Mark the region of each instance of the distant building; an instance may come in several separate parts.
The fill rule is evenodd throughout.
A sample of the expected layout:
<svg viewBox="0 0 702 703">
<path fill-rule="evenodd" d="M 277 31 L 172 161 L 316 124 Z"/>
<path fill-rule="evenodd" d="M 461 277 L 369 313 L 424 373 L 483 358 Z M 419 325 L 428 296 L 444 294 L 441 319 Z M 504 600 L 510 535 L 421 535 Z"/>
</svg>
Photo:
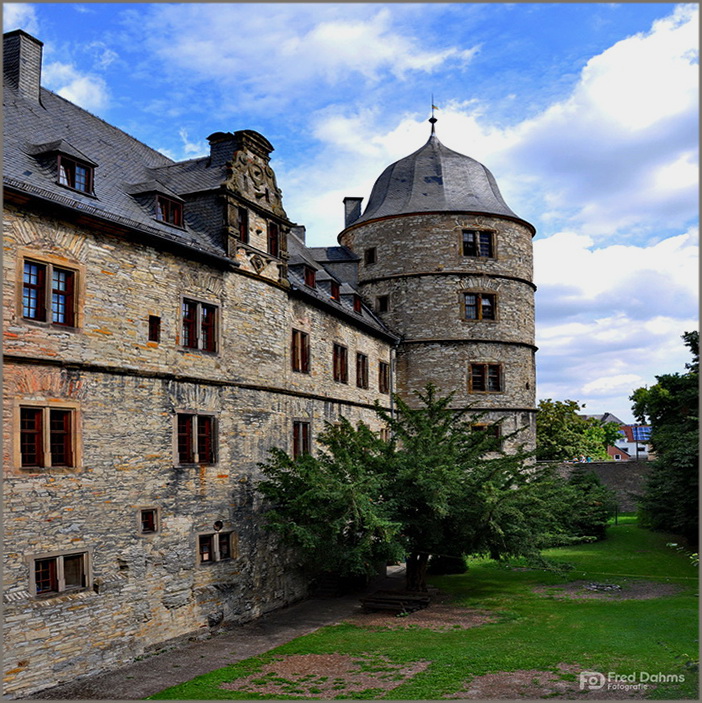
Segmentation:
<svg viewBox="0 0 702 703">
<path fill-rule="evenodd" d="M 611 413 L 607 412 L 602 414 L 582 415 L 581 417 L 599 420 L 602 424 L 611 423 L 617 423 L 622 438 L 615 442 L 615 447 L 607 447 L 607 452 L 614 460 L 645 460 L 651 458 L 649 444 L 651 433 L 651 428 L 645 425 L 627 424 Z M 618 453 L 624 452 L 629 458 L 625 459 L 622 453 L 619 459 L 614 456 Z"/>
</svg>

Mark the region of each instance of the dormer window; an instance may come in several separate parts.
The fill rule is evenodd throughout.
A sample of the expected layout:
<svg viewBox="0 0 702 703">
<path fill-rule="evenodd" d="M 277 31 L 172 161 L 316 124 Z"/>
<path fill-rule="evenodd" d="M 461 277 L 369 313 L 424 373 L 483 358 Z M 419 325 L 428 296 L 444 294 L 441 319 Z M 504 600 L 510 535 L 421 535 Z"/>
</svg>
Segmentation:
<svg viewBox="0 0 702 703">
<path fill-rule="evenodd" d="M 330 295 L 332 299 L 338 302 L 342 301 L 341 300 L 340 285 L 337 281 L 330 281 Z"/>
<path fill-rule="evenodd" d="M 176 201 L 161 195 L 156 195 L 156 219 L 179 227 L 183 227 L 183 207 L 182 203 Z"/>
<path fill-rule="evenodd" d="M 89 165 L 70 158 L 62 154 L 58 154 L 58 171 L 60 184 L 81 192 L 92 194 L 93 190 L 93 167 Z"/>
<path fill-rule="evenodd" d="M 353 311 L 359 314 L 362 312 L 362 302 L 360 297 L 358 294 L 354 294 L 353 299 Z"/>
<path fill-rule="evenodd" d="M 304 266 L 304 277 L 305 285 L 311 288 L 316 288 L 316 272 L 313 268 L 308 266 Z"/>
</svg>

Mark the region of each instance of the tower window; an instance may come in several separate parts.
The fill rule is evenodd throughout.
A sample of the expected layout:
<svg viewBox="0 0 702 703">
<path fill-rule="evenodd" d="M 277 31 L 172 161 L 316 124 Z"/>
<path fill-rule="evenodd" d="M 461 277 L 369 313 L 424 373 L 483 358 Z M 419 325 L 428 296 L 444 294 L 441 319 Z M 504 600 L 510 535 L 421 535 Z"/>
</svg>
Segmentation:
<svg viewBox="0 0 702 703">
<path fill-rule="evenodd" d="M 366 248 L 364 251 L 364 265 L 371 265 L 376 263 L 376 247 Z"/>
<path fill-rule="evenodd" d="M 366 389 L 369 387 L 368 374 L 368 356 L 359 352 L 358 351 L 356 358 L 356 383 L 358 388 Z"/>
<path fill-rule="evenodd" d="M 293 328 L 292 332 L 291 353 L 291 362 L 293 371 L 303 373 L 310 373 L 310 347 L 309 334 Z"/>
<path fill-rule="evenodd" d="M 503 378 L 502 369 L 500 364 L 477 363 L 471 363 L 469 367 L 469 392 L 499 392 L 503 391 Z"/>
<path fill-rule="evenodd" d="M 239 237 L 241 242 L 247 244 L 249 243 L 249 224 L 248 209 L 241 207 L 237 208 L 238 220 L 238 227 Z"/>
<path fill-rule="evenodd" d="M 213 416 L 181 413 L 177 415 L 177 455 L 179 465 L 194 464 L 211 465 L 216 463 L 216 422 Z"/>
<path fill-rule="evenodd" d="M 487 293 L 464 293 L 464 300 L 465 320 L 496 320 L 496 295 Z"/>
<path fill-rule="evenodd" d="M 310 423 L 306 421 L 293 421 L 293 458 L 296 458 L 305 454 L 311 454 L 311 446 Z"/>
<path fill-rule="evenodd" d="M 381 295 L 376 298 L 376 309 L 378 313 L 386 313 L 389 309 L 389 295 Z"/>
<path fill-rule="evenodd" d="M 387 362 L 379 361 L 379 393 L 389 393 L 390 389 L 390 366 Z"/>
<path fill-rule="evenodd" d="M 280 249 L 280 242 L 279 229 L 277 224 L 270 222 L 268 224 L 267 236 L 268 242 L 268 252 L 271 256 L 278 257 Z"/>
<path fill-rule="evenodd" d="M 462 231 L 462 252 L 464 256 L 487 258 L 494 258 L 494 232 L 469 229 Z"/>
<path fill-rule="evenodd" d="M 348 383 L 348 360 L 347 355 L 348 351 L 346 347 L 335 343 L 333 346 L 333 375 L 334 381 L 342 383 Z"/>
<path fill-rule="evenodd" d="M 217 326 L 218 310 L 217 306 L 212 305 L 188 299 L 183 299 L 182 306 L 182 346 L 191 349 L 199 349 L 203 351 L 217 352 Z"/>
</svg>

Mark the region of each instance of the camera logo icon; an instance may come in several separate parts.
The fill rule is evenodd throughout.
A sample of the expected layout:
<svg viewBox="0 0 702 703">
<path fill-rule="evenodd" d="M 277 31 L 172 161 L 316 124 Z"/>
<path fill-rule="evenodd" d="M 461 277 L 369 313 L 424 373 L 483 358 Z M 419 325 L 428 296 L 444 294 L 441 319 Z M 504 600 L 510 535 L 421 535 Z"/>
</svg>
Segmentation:
<svg viewBox="0 0 702 703">
<path fill-rule="evenodd" d="M 579 674 L 579 682 L 580 690 L 598 690 L 603 688 L 606 682 L 606 678 L 602 673 L 589 671 L 584 671 Z"/>
</svg>

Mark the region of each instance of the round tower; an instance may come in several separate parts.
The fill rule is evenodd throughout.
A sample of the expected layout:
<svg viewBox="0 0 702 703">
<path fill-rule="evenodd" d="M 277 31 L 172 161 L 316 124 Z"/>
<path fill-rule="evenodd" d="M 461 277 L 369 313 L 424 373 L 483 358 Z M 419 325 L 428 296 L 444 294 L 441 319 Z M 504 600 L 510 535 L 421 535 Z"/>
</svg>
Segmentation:
<svg viewBox="0 0 702 703">
<path fill-rule="evenodd" d="M 339 242 L 360 256 L 358 279 L 359 292 L 391 329 L 401 336 L 396 359 L 396 393 L 414 405 L 414 393 L 431 382 L 444 392 L 454 391 L 454 407 L 469 407 L 483 416 L 475 423 L 491 425 L 498 421 L 502 438 L 520 429 L 517 436 L 505 442 L 505 450 L 520 445 L 535 447 L 535 371 L 533 254 L 532 239 L 536 229 L 508 208 L 489 169 L 475 160 L 445 147 L 433 132 L 424 147 L 387 167 L 376 181 L 365 209 L 360 215 L 359 199 L 348 197 L 346 228 L 339 234 Z"/>
</svg>

